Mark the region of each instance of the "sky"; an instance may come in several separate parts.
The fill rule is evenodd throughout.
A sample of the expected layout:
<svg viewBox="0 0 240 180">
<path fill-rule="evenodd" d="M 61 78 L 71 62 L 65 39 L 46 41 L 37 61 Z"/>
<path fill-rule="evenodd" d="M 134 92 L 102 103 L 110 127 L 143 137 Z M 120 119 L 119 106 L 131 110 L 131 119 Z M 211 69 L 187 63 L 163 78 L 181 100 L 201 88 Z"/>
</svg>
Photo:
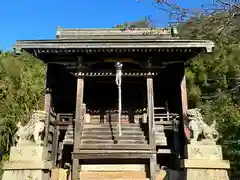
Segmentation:
<svg viewBox="0 0 240 180">
<path fill-rule="evenodd" d="M 117 24 L 121 24 L 127 21 L 135 21 L 140 20 L 147 16 L 151 16 L 155 24 L 160 27 L 166 27 L 169 21 L 168 15 L 163 12 L 159 12 L 154 6 L 153 8 L 152 0 L 77 0 L 1 0 L 0 7 L 0 16 L 1 20 L 0 25 L 0 47 L 3 51 L 12 50 L 14 43 L 18 40 L 55 39 L 55 36 L 57 27 L 60 26 L 64 28 L 110 28 Z M 185 7 L 198 7 L 202 4 L 211 0 L 171 0 Z"/>
</svg>

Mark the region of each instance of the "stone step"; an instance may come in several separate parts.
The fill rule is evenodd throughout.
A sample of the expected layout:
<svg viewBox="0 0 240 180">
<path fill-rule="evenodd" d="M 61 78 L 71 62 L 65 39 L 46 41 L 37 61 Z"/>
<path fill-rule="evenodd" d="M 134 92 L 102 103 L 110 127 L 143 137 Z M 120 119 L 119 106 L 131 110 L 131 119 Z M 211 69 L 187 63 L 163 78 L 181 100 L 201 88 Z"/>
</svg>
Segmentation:
<svg viewBox="0 0 240 180">
<path fill-rule="evenodd" d="M 147 176 L 145 172 L 137 171 L 120 171 L 118 172 L 114 171 L 106 172 L 100 171 L 98 172 L 80 172 L 80 179 L 83 180 L 121 180 L 135 180 L 133 179 L 140 180 L 146 180 L 147 178 Z"/>
</svg>

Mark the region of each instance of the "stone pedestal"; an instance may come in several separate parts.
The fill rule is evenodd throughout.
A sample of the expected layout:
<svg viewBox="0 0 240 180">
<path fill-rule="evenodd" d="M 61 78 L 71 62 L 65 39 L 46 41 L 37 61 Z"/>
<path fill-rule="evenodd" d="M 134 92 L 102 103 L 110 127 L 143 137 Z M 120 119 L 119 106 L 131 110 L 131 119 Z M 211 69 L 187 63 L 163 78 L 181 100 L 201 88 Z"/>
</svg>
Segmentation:
<svg viewBox="0 0 240 180">
<path fill-rule="evenodd" d="M 26 146 L 20 146 L 12 147 L 10 153 L 10 158 L 8 162 L 4 163 L 4 173 L 2 179 L 3 180 L 50 180 L 50 171 L 52 167 L 52 162 L 48 160 L 50 159 L 47 149 L 43 147 L 35 145 L 28 145 Z"/>
<path fill-rule="evenodd" d="M 191 144 L 186 147 L 187 151 L 186 151 L 188 159 L 182 160 L 181 165 L 185 170 L 184 177 L 185 175 L 184 179 L 189 180 L 229 180 L 228 174 L 226 170 L 230 168 L 230 164 L 229 161 L 223 160 L 222 154 L 222 150 L 221 146 L 217 145 L 207 145 Z"/>
</svg>

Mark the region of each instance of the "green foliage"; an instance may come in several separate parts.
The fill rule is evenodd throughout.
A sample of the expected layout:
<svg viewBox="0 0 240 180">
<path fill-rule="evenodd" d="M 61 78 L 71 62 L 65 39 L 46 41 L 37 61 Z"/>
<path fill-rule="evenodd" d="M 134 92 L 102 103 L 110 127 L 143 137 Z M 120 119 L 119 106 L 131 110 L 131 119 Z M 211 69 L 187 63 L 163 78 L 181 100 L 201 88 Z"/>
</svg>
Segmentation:
<svg viewBox="0 0 240 180">
<path fill-rule="evenodd" d="M 225 158 L 231 160 L 231 173 L 232 177 L 236 177 L 240 175 L 238 170 L 240 169 L 240 145 L 236 143 L 228 143 L 231 142 L 237 142 L 240 138 L 240 105 L 233 95 L 232 97 L 233 92 L 237 92 L 239 84 L 238 79 L 240 72 L 240 44 L 239 40 L 240 36 L 236 36 L 239 30 L 240 22 L 233 18 L 229 27 L 222 27 L 227 18 L 226 13 L 219 13 L 212 16 L 204 16 L 191 18 L 187 23 L 182 24 L 178 27 L 182 38 L 201 39 L 211 39 L 217 44 L 212 54 L 203 54 L 190 61 L 187 65 L 186 72 L 188 93 L 189 105 L 189 109 L 198 106 L 203 110 L 207 124 L 211 124 L 215 119 L 218 124 L 218 130 L 221 136 L 219 143 L 224 147 L 223 150 Z"/>
<path fill-rule="evenodd" d="M 0 57 L 0 121 L 0 151 L 4 154 L 2 162 L 0 162 L 0 178 L 3 173 L 1 167 L 4 161 L 8 159 L 8 154 L 11 146 L 13 142 L 13 136 L 16 131 L 16 124 L 19 120 L 23 122 L 27 121 L 29 112 L 34 109 L 43 109 L 44 89 L 44 65 L 38 60 L 28 54 L 25 53 L 20 56 L 16 57 L 10 52 L 5 52 Z"/>
<path fill-rule="evenodd" d="M 240 106 L 232 101 L 232 98 L 226 95 L 218 98 L 214 100 L 208 101 L 203 104 L 202 107 L 204 111 L 206 121 L 210 123 L 215 119 L 218 123 L 218 130 L 221 136 L 219 141 L 218 143 L 222 145 L 223 148 L 224 158 L 231 161 L 231 168 L 230 172 L 233 178 L 234 177 L 239 177 L 240 173 L 239 171 L 240 163 L 239 165 L 240 157 L 240 146 L 239 142 L 240 138 Z"/>
<path fill-rule="evenodd" d="M 10 155 L 6 154 L 2 157 L 2 160 L 0 162 L 0 180 L 3 174 L 3 170 L 2 169 L 3 163 L 9 160 L 9 156 Z"/>
<path fill-rule="evenodd" d="M 12 138 L 16 130 L 15 124 L 19 121 L 23 121 L 23 122 L 27 120 L 27 116 L 31 110 L 36 109 L 40 109 L 43 107 L 44 85 L 44 65 L 40 61 L 29 55 L 24 53 L 20 56 L 16 57 L 12 55 L 12 53 L 8 52 L 3 54 L 0 58 L 0 110 L 0 150 L 4 153 L 8 153 L 9 149 L 12 144 Z"/>
</svg>

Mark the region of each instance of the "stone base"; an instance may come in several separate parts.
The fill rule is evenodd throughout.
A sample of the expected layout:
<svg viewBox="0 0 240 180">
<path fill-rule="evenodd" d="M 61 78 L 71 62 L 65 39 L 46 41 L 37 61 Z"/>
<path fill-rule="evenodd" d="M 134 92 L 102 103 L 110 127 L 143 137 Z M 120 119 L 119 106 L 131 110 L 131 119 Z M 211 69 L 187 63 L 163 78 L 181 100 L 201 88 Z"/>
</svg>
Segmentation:
<svg viewBox="0 0 240 180">
<path fill-rule="evenodd" d="M 10 156 L 10 161 L 27 161 L 46 160 L 50 160 L 50 154 L 48 153 L 48 149 L 41 146 L 34 145 L 30 145 L 28 146 L 17 146 L 11 147 Z"/>
<path fill-rule="evenodd" d="M 187 169 L 186 174 L 185 173 L 186 177 L 185 179 L 190 180 L 229 180 L 229 179 L 228 175 L 227 170 L 221 169 Z"/>
<path fill-rule="evenodd" d="M 50 180 L 50 171 L 52 167 L 52 162 L 48 160 L 49 158 L 48 150 L 43 147 L 34 145 L 30 145 L 32 146 L 22 146 L 12 147 L 10 153 L 10 159 L 9 161 L 4 163 L 3 169 L 4 171 L 3 175 L 2 180 Z"/>
<path fill-rule="evenodd" d="M 229 161 L 225 160 L 209 160 L 211 161 L 197 159 L 193 160 L 187 159 L 181 161 L 181 165 L 182 167 L 191 169 L 191 168 L 208 169 L 230 169 L 230 165 Z"/>
<path fill-rule="evenodd" d="M 222 150 L 221 146 L 217 145 L 211 145 L 193 144 L 189 144 L 191 145 L 187 145 L 186 150 L 186 157 L 188 157 L 188 159 L 182 160 L 181 163 L 182 168 L 184 168 L 184 179 L 189 180 L 229 180 L 228 174 L 226 170 L 230 168 L 230 164 L 229 161 L 223 160 L 222 157 Z"/>
<path fill-rule="evenodd" d="M 5 163 L 4 164 L 4 168 L 3 166 L 4 171 L 3 175 L 2 180 L 50 180 L 50 170 L 52 166 L 53 165 L 49 162 L 43 161 L 10 161 Z"/>
<path fill-rule="evenodd" d="M 4 171 L 3 175 L 2 180 L 50 180 L 50 174 L 49 172 L 45 172 L 41 170 L 11 170 L 9 171 Z"/>
<path fill-rule="evenodd" d="M 222 149 L 220 145 L 212 145 L 192 144 L 188 144 L 186 148 L 186 155 L 187 159 L 199 159 L 204 160 L 202 159 L 209 160 L 214 160 L 219 159 L 217 160 L 222 160 Z"/>
</svg>

